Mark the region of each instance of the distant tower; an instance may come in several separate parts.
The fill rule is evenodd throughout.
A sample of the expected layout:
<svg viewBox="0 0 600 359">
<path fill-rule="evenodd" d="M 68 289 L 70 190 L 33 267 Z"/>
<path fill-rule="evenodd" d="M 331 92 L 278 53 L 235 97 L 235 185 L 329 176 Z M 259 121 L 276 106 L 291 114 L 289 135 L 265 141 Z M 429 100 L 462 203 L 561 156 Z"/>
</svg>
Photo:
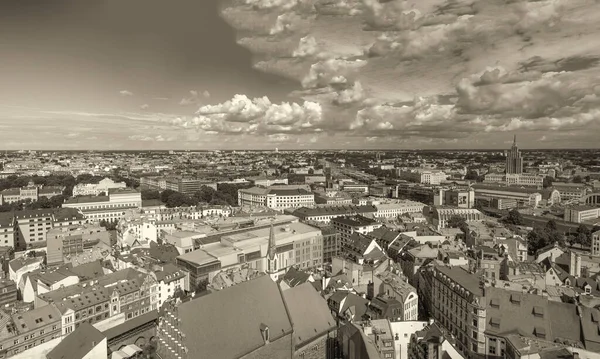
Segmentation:
<svg viewBox="0 0 600 359">
<path fill-rule="evenodd" d="M 523 160 L 520 151 L 517 146 L 516 139 L 516 135 L 514 135 L 514 139 L 513 144 L 506 157 L 506 174 L 523 174 Z"/>
<path fill-rule="evenodd" d="M 271 223 L 270 229 L 268 246 L 267 259 L 267 269 L 266 273 L 270 276 L 273 281 L 277 281 L 279 268 L 278 269 L 277 249 L 275 240 L 274 229 L 273 225 Z"/>
</svg>

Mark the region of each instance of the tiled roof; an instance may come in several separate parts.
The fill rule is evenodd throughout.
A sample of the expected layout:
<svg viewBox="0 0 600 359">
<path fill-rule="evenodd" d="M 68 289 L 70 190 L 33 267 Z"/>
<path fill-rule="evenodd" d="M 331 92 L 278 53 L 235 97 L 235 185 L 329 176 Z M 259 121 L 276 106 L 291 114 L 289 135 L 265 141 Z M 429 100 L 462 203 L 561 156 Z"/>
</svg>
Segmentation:
<svg viewBox="0 0 600 359">
<path fill-rule="evenodd" d="M 46 359 L 82 359 L 86 357 L 95 346 L 101 343 L 106 337 L 103 333 L 87 322 L 83 322 L 70 334 L 66 337 L 46 355 Z"/>
<path fill-rule="evenodd" d="M 314 208 L 302 207 L 298 209 L 294 212 L 294 215 L 306 217 L 313 216 L 346 215 L 356 213 L 374 213 L 378 210 L 373 206 L 357 206 L 350 205 L 346 206 L 334 206 L 320 207 Z"/>
<path fill-rule="evenodd" d="M 480 286 L 480 282 L 478 277 L 474 274 L 469 272 L 463 268 L 459 267 L 437 266 L 436 269 L 450 278 L 464 288 L 475 295 L 480 296 L 483 294 Z"/>
<path fill-rule="evenodd" d="M 46 326 L 50 323 L 55 322 L 60 322 L 62 316 L 56 306 L 52 305 L 46 305 L 21 313 L 13 314 L 12 317 L 16 329 L 18 333 L 23 333 L 42 327 Z"/>
<path fill-rule="evenodd" d="M 264 342 L 261 333 L 261 327 L 266 325 L 269 329 L 271 342 L 275 342 L 280 338 L 292 332 L 292 325 L 288 316 L 282 296 L 277 284 L 268 276 L 262 276 L 255 279 L 247 281 L 200 298 L 183 303 L 179 306 L 177 314 L 180 319 L 180 329 L 186 336 L 185 344 L 190 358 L 238 358 L 263 346 Z"/>
<path fill-rule="evenodd" d="M 310 283 L 306 283 L 287 290 L 283 292 L 284 299 L 287 305 L 294 329 L 295 342 L 296 348 L 300 347 L 323 335 L 323 334 L 335 329 L 337 325 L 325 301 L 313 287 Z"/>
<path fill-rule="evenodd" d="M 310 276 L 310 274 L 299 270 L 294 267 L 290 267 L 290 268 L 285 274 L 283 278 L 283 281 L 287 283 L 289 287 L 294 287 L 302 284 L 307 282 Z"/>
</svg>

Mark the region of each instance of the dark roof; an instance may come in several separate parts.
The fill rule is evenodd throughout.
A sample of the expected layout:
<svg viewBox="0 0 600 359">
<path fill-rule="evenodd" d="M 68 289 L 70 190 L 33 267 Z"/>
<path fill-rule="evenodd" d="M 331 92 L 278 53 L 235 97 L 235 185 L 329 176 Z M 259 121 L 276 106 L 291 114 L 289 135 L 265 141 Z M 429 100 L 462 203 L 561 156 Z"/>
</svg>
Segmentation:
<svg viewBox="0 0 600 359">
<path fill-rule="evenodd" d="M 504 335 L 510 333 L 518 333 L 526 336 L 535 337 L 537 333 L 545 333 L 545 339 L 550 341 L 565 340 L 576 343 L 580 342 L 581 335 L 580 322 L 577 313 L 577 308 L 574 304 L 551 301 L 544 297 L 536 294 L 506 290 L 502 288 L 488 287 L 486 291 L 485 303 L 481 303 L 487 306 L 487 323 L 494 321 L 495 325 L 486 325 L 486 332 L 495 335 Z"/>
<path fill-rule="evenodd" d="M 287 189 L 271 188 L 268 190 L 269 194 L 275 194 L 281 196 L 285 196 L 304 195 L 312 195 L 314 194 L 302 188 L 292 189 Z"/>
<path fill-rule="evenodd" d="M 371 225 L 378 222 L 376 220 L 368 218 L 363 216 L 357 215 L 358 216 L 348 217 L 340 217 L 334 218 L 330 221 L 352 226 L 362 226 Z"/>
<path fill-rule="evenodd" d="M 260 350 L 264 343 L 260 329 L 261 325 L 268 325 L 271 342 L 275 342 L 280 338 L 292 332 L 292 325 L 280 291 L 277 284 L 268 276 L 262 276 L 182 304 L 178 308 L 177 314 L 181 321 L 180 330 L 186 334 L 187 339 L 188 357 L 193 358 L 218 358 L 223 359 L 238 358 L 254 350 Z"/>
<path fill-rule="evenodd" d="M 295 267 L 291 267 L 285 274 L 282 280 L 290 287 L 294 287 L 302 284 L 307 282 L 310 276 L 310 274 L 306 272 L 299 270 Z"/>
<path fill-rule="evenodd" d="M 148 251 L 150 257 L 164 263 L 176 263 L 176 258 L 180 255 L 177 249 L 174 245 L 170 244 L 164 244 L 160 245 L 152 241 L 150 243 L 149 253 Z"/>
<path fill-rule="evenodd" d="M 584 344 L 586 349 L 590 351 L 596 352 L 600 352 L 600 310 L 594 308 L 590 308 L 582 306 L 579 308 L 581 315 L 581 325 L 583 337 Z"/>
<path fill-rule="evenodd" d="M 90 262 L 83 264 L 79 265 L 71 268 L 70 271 L 76 274 L 80 279 L 87 280 L 96 278 L 104 275 L 101 259 L 97 261 Z"/>
<path fill-rule="evenodd" d="M 79 196 L 81 197 L 77 197 L 69 198 L 64 202 L 68 204 L 81 203 L 104 202 L 109 202 L 109 197 L 107 196 Z"/>
<path fill-rule="evenodd" d="M 297 349 L 328 332 L 336 329 L 336 322 L 331 313 L 326 302 L 313 287 L 310 283 L 306 283 L 282 292 L 287 305 L 294 329 L 295 344 Z"/>
<path fill-rule="evenodd" d="M 61 341 L 46 356 L 47 359 L 82 359 L 97 345 L 103 341 L 106 337 L 104 334 L 87 322 L 82 322 L 75 330 Z"/>
<path fill-rule="evenodd" d="M 158 310 L 153 310 L 139 316 L 126 321 L 119 325 L 113 327 L 103 332 L 107 339 L 110 340 L 124 333 L 126 333 L 136 328 L 154 320 L 158 319 Z"/>
<path fill-rule="evenodd" d="M 60 208 L 55 211 L 54 216 L 54 220 L 57 221 L 66 221 L 74 219 L 72 218 L 79 219 L 83 219 L 85 218 L 77 209 L 73 208 Z"/>
<path fill-rule="evenodd" d="M 355 213 L 373 213 L 377 212 L 376 206 L 357 206 L 349 205 L 347 206 L 332 206 L 312 208 L 304 207 L 298 208 L 293 214 L 300 217 L 318 216 L 339 215 L 349 215 Z"/>
<path fill-rule="evenodd" d="M 142 207 L 148 207 L 161 206 L 165 205 L 161 200 L 157 199 L 152 199 L 148 200 L 142 200 Z"/>
<path fill-rule="evenodd" d="M 4 213 L 0 213 L 0 228 L 4 228 L 8 227 L 12 228 L 14 221 L 13 223 L 14 218 L 13 213 L 7 212 L 2 212 Z"/>
<path fill-rule="evenodd" d="M 477 296 L 481 296 L 483 294 L 480 286 L 479 279 L 475 274 L 469 272 L 461 267 L 449 267 L 440 265 L 436 267 L 437 270 L 450 278 L 461 286 Z"/>
</svg>

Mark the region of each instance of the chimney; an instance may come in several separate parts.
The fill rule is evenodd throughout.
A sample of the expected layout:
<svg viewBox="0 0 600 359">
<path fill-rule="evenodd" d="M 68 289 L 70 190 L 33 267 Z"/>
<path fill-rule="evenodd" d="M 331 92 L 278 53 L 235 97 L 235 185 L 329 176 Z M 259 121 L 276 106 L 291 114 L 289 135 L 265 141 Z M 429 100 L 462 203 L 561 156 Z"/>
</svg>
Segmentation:
<svg viewBox="0 0 600 359">
<path fill-rule="evenodd" d="M 269 333 L 269 329 L 267 325 L 262 323 L 261 323 L 260 327 L 261 335 L 264 341 L 265 345 L 268 344 L 269 344 L 270 338 Z"/>
</svg>

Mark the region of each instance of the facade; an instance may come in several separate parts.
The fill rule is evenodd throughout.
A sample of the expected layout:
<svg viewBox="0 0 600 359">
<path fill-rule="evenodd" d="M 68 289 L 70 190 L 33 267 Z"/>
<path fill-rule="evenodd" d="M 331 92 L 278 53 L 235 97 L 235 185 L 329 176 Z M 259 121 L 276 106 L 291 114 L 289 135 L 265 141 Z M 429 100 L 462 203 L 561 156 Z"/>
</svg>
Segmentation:
<svg viewBox="0 0 600 359">
<path fill-rule="evenodd" d="M 516 140 L 516 136 L 515 134 L 513 144 L 511 148 L 508 152 L 506 158 L 506 174 L 523 174 L 523 160 L 520 151 L 517 146 Z"/>
<path fill-rule="evenodd" d="M 314 193 L 298 187 L 290 186 L 290 188 L 280 187 L 275 188 L 273 187 L 268 188 L 254 187 L 246 189 L 238 189 L 238 205 L 252 207 L 266 207 L 277 210 L 281 210 L 289 208 L 310 207 L 315 207 L 315 198 Z"/>
<path fill-rule="evenodd" d="M 272 234 L 276 243 L 277 273 L 284 273 L 292 266 L 296 266 L 300 269 L 307 269 L 321 266 L 323 262 L 323 236 L 320 229 L 302 223 L 296 222 L 283 225 L 275 225 L 272 233 L 269 227 L 250 231 L 222 236 L 219 242 L 203 245 L 194 251 L 180 255 L 177 259 L 177 265 L 190 273 L 190 286 L 194 286 L 203 281 L 211 282 L 213 277 L 222 270 L 249 268 L 262 272 L 266 272 L 268 267 L 267 261 L 270 238 Z"/>
<path fill-rule="evenodd" d="M 0 310 L 0 321 L 4 324 L 0 329 L 0 358 L 8 358 L 17 356 L 27 358 L 38 358 L 43 357 L 43 349 L 50 349 L 60 341 L 62 336 L 61 314 L 55 305 L 48 305 L 43 307 L 16 314 L 8 315 Z"/>
<path fill-rule="evenodd" d="M 448 176 L 442 171 L 435 171 L 419 169 L 415 170 L 400 171 L 399 178 L 412 182 L 425 184 L 436 185 L 440 184 L 447 179 Z"/>
<path fill-rule="evenodd" d="M 439 359 L 443 358 L 448 359 L 462 359 L 465 357 L 455 348 L 455 340 L 445 334 L 436 322 L 430 322 L 428 326 L 412 334 L 410 340 L 408 347 L 408 359 Z"/>
<path fill-rule="evenodd" d="M 374 217 L 381 218 L 396 218 L 399 216 L 410 213 L 422 213 L 425 206 L 425 204 L 419 202 L 411 201 L 402 201 L 404 202 L 386 203 L 376 204 L 375 206 L 377 210 Z"/>
<path fill-rule="evenodd" d="M 141 208 L 142 202 L 141 197 L 141 193 L 132 189 L 117 189 L 108 189 L 108 196 L 82 197 L 71 198 L 63 204 L 63 208 L 73 208 L 78 210 L 91 222 L 107 221 L 112 222 L 117 221 L 124 216 L 127 209 L 137 209 Z"/>
<path fill-rule="evenodd" d="M 596 256 L 600 255 L 600 230 L 593 233 L 592 234 L 592 244 L 591 249 L 592 255 Z"/>
<path fill-rule="evenodd" d="M 578 202 L 589 192 L 585 185 L 581 184 L 573 183 L 568 183 L 554 182 L 552 185 L 553 189 L 557 190 L 560 195 L 560 202 Z"/>
<path fill-rule="evenodd" d="M 103 193 L 108 194 L 109 189 L 120 188 L 126 188 L 125 182 L 115 182 L 109 178 L 105 178 L 96 184 L 77 184 L 73 189 L 73 196 L 97 196 Z"/>
<path fill-rule="evenodd" d="M 179 290 L 183 290 L 190 291 L 189 282 L 189 273 L 172 264 L 166 264 L 161 267 L 161 270 L 154 272 L 157 281 L 158 291 L 158 308 L 161 308 L 168 299 L 172 298 L 175 292 Z"/>
<path fill-rule="evenodd" d="M 482 184 L 471 185 L 475 192 L 475 199 L 485 199 L 489 201 L 493 199 L 503 199 L 516 200 L 518 207 L 538 207 L 542 200 L 542 196 L 541 192 L 535 189 L 530 189 L 515 187 L 498 186 Z"/>
<path fill-rule="evenodd" d="M 54 304 L 62 314 L 64 323 L 63 328 L 63 336 L 73 332 L 81 323 L 86 322 L 103 331 L 154 310 L 158 310 L 158 287 L 157 282 L 153 275 L 143 273 L 133 269 L 124 269 L 95 279 L 64 287 L 38 295 L 35 301 L 35 308 L 41 308 Z"/>
<path fill-rule="evenodd" d="M 365 234 L 369 233 L 382 226 L 382 223 L 378 222 L 375 220 L 362 216 L 358 215 L 353 217 L 339 217 L 331 220 L 333 227 L 340 236 L 340 244 L 344 245 L 348 243 L 353 233 L 358 233 Z"/>
<path fill-rule="evenodd" d="M 333 206 L 310 208 L 306 207 L 302 207 L 294 211 L 293 215 L 306 222 L 317 222 L 325 224 L 330 223 L 333 218 L 356 215 L 361 215 L 374 214 L 378 211 L 376 207 L 367 205 L 359 206 L 349 205 L 347 206 Z"/>
<path fill-rule="evenodd" d="M 0 246 L 5 247 L 9 247 L 14 248 L 15 242 L 15 221 L 14 216 L 10 213 L 0 213 Z"/>
<path fill-rule="evenodd" d="M 0 192 L 0 205 L 13 203 L 28 200 L 32 202 L 36 202 L 42 197 L 50 198 L 58 195 L 62 195 L 65 188 L 66 187 L 50 186 L 45 187 L 36 185 L 32 182 L 30 182 L 27 187 L 7 189 Z"/>
<path fill-rule="evenodd" d="M 437 266 L 433 269 L 432 286 L 432 316 L 440 326 L 454 335 L 458 349 L 463 353 L 467 353 L 469 357 L 486 354 L 485 330 L 486 326 L 485 308 L 480 304 L 483 304 L 483 292 L 477 277 L 460 267 Z"/>
<path fill-rule="evenodd" d="M 151 177 L 142 177 L 140 180 L 140 186 L 147 188 L 161 191 L 167 189 L 186 194 L 193 194 L 201 190 L 202 187 L 206 186 L 217 190 L 217 183 L 208 181 L 202 179 L 182 178 Z"/>
<path fill-rule="evenodd" d="M 578 206 L 573 206 L 565 209 L 564 216 L 564 220 L 568 222 L 580 223 L 587 222 L 596 222 L 600 216 L 600 207 Z"/>
<path fill-rule="evenodd" d="M 540 189 L 543 187 L 543 181 L 544 177 L 539 175 L 522 173 L 518 174 L 494 174 L 486 174 L 484 181 L 486 183 L 493 183 L 502 184 L 508 186 L 529 186 L 534 187 Z"/>
<path fill-rule="evenodd" d="M 474 208 L 451 208 L 435 207 L 432 214 L 433 220 L 433 224 L 439 228 L 446 228 L 449 219 L 453 217 L 461 217 L 467 222 L 483 220 L 484 215 L 478 210 Z"/>
<path fill-rule="evenodd" d="M 468 189 L 464 190 L 460 189 L 454 189 L 448 190 L 440 189 L 438 194 L 435 195 L 434 200 L 434 205 L 440 206 L 445 205 L 460 208 L 473 208 L 475 203 L 475 193 L 473 189 Z"/>
</svg>

